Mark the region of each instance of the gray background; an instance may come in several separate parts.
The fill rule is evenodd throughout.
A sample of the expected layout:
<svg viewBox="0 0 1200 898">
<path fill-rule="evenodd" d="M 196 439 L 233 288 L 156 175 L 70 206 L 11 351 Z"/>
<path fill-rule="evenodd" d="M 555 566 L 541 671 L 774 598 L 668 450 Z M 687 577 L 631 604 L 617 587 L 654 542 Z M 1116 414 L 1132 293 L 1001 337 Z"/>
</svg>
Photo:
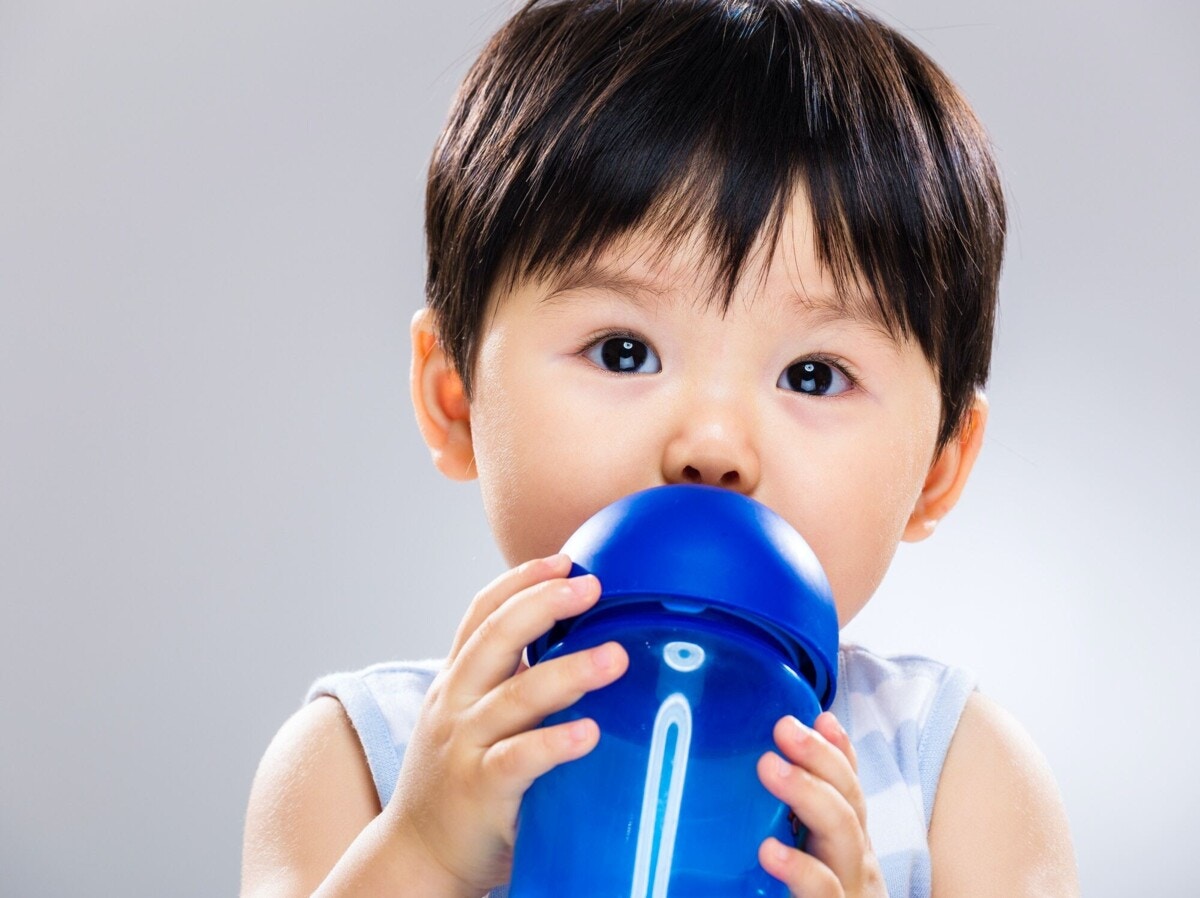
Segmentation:
<svg viewBox="0 0 1200 898">
<path fill-rule="evenodd" d="M 6 896 L 235 893 L 245 801 L 259 755 L 317 674 L 390 658 L 441 654 L 470 595 L 501 569 L 472 487 L 439 481 L 420 442 L 407 401 L 407 320 L 422 300 L 421 202 L 424 164 L 459 76 L 506 9 L 494 0 L 406 2 L 0 0 L 0 839 L 0 890 Z M 1013 223 L 991 395 L 993 415 L 986 449 L 964 501 L 931 542 L 901 549 L 891 576 L 848 635 L 880 650 L 914 650 L 970 666 L 1037 738 L 1058 774 L 1073 828 L 1087 894 L 1195 895 L 1197 701 L 1185 675 L 1200 618 L 1194 578 L 1197 404 L 1190 384 L 1196 335 L 1198 81 L 1195 4 L 894 0 L 873 7 L 905 29 L 957 78 L 991 130 L 1010 192 Z"/>
</svg>

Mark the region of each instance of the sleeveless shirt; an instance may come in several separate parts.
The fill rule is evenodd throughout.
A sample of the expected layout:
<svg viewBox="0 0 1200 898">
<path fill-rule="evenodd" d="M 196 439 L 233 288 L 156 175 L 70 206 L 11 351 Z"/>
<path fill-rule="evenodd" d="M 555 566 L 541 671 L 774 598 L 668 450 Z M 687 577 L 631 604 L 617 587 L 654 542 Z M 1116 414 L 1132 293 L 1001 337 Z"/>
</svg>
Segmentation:
<svg viewBox="0 0 1200 898">
<path fill-rule="evenodd" d="M 857 646 L 844 644 L 839 651 L 839 686 L 831 709 L 848 733 L 857 755 L 859 777 L 866 800 L 868 833 L 892 898 L 928 898 L 931 887 L 931 866 L 927 834 L 943 762 L 963 708 L 976 683 L 969 672 L 916 655 L 881 657 Z M 361 742 L 381 806 L 386 804 L 395 788 L 403 757 L 426 692 L 442 665 L 441 660 L 380 663 L 356 672 L 330 674 L 316 681 L 305 696 L 305 703 L 325 694 L 340 700 Z M 507 888 L 492 891 L 491 898 L 507 898 Z"/>
</svg>

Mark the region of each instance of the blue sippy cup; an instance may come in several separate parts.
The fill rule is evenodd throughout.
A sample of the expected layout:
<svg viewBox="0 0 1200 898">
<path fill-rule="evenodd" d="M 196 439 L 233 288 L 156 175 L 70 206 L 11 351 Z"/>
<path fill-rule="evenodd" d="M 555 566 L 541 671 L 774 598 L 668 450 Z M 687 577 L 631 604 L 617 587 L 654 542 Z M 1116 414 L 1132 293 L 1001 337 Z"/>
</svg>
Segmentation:
<svg viewBox="0 0 1200 898">
<path fill-rule="evenodd" d="M 600 725 L 601 741 L 589 755 L 551 770 L 529 788 L 520 807 L 510 898 L 727 898 L 732 895 L 787 898 L 788 889 L 762 869 L 756 856 L 762 840 L 772 835 L 789 844 L 801 844 L 802 830 L 756 777 L 756 761 L 775 744 L 771 733 L 778 719 L 790 713 L 809 725 L 832 701 L 836 686 L 837 618 L 827 581 L 811 549 L 791 526 L 763 505 L 734 492 L 708 486 L 676 485 L 653 488 L 624 498 L 591 517 L 563 547 L 575 563 L 571 575 L 596 574 L 603 596 L 590 611 L 559 624 L 527 648 L 530 664 L 617 640 L 629 654 L 629 670 L 619 680 L 545 720 L 545 726 L 590 716 Z"/>
</svg>

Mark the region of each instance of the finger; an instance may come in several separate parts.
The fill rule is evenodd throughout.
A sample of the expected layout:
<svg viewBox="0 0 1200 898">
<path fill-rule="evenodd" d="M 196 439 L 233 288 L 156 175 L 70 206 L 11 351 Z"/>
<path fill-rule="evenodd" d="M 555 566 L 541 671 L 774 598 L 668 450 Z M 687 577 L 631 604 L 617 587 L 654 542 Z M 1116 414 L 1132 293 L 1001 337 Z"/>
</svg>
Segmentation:
<svg viewBox="0 0 1200 898">
<path fill-rule="evenodd" d="M 490 779 L 501 784 L 499 798 L 519 799 L 535 779 L 559 765 L 586 755 L 595 747 L 599 739 L 599 727 L 592 719 L 582 719 L 561 724 L 551 727 L 528 730 L 496 743 L 485 752 L 482 761 L 485 771 L 492 775 Z"/>
<path fill-rule="evenodd" d="M 760 846 L 758 855 L 760 863 L 767 873 L 784 883 L 795 898 L 840 898 L 844 892 L 834 872 L 816 858 L 791 846 L 786 845 L 774 838 L 767 838 Z"/>
<path fill-rule="evenodd" d="M 556 579 L 538 583 L 519 592 L 494 610 L 477 628 L 465 644 L 448 675 L 448 684 L 472 703 L 485 695 L 516 672 L 526 646 L 550 629 L 555 622 L 581 614 L 596 602 L 600 594 L 599 582 L 592 574 L 568 579 Z"/>
<path fill-rule="evenodd" d="M 520 591 L 549 579 L 565 577 L 570 569 L 570 559 L 564 554 L 560 554 L 526 562 L 500 575 L 474 597 L 459 626 L 447 660 L 447 666 L 452 665 L 465 644 L 478 628 L 501 604 Z"/>
<path fill-rule="evenodd" d="M 856 761 L 850 741 L 832 714 L 827 712 L 819 717 L 816 722 L 820 729 L 809 728 L 795 717 L 786 717 L 777 722 L 774 732 L 776 744 L 787 759 L 829 784 L 841 794 L 853 809 L 861 828 L 866 827 L 866 803 L 856 771 Z M 839 741 L 836 745 L 825 733 Z"/>
<path fill-rule="evenodd" d="M 570 706 L 587 693 L 608 685 L 623 675 L 628 666 L 628 654 L 618 642 L 608 642 L 597 647 L 563 656 L 534 666 L 505 681 L 481 700 L 473 711 L 476 722 L 475 738 L 483 745 L 489 745 L 536 726 L 547 716 Z"/>
<path fill-rule="evenodd" d="M 833 785 L 771 751 L 760 757 L 757 770 L 760 780 L 768 791 L 788 806 L 808 829 L 804 850 L 824 863 L 840 878 L 854 875 L 868 847 L 866 832 L 850 803 Z"/>
<path fill-rule="evenodd" d="M 846 756 L 853 770 L 857 773 L 857 756 L 852 741 L 846 731 L 833 713 L 826 711 L 816 718 L 813 728 L 823 736 Z"/>
</svg>

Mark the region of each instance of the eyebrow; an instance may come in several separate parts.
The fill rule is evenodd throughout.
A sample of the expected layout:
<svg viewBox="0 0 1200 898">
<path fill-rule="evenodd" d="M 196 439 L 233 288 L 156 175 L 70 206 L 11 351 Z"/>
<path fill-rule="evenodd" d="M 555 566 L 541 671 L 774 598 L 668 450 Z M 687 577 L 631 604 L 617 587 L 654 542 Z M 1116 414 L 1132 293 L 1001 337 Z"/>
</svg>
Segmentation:
<svg viewBox="0 0 1200 898">
<path fill-rule="evenodd" d="M 668 285 L 653 277 L 640 277 L 627 271 L 589 262 L 581 262 L 566 267 L 549 280 L 549 289 L 539 301 L 539 305 L 553 305 L 572 301 L 565 294 L 584 292 L 614 293 L 642 308 L 665 302 L 677 302 L 680 296 Z M 881 305 L 866 297 L 855 300 L 826 291 L 813 294 L 805 292 L 801 284 L 795 283 L 792 289 L 781 295 L 780 299 L 789 300 L 820 324 L 830 324 L 846 320 L 869 328 L 894 343 L 900 342 L 899 337 L 890 330 L 881 313 Z"/>
<path fill-rule="evenodd" d="M 570 300 L 562 294 L 585 292 L 615 293 L 639 305 L 650 305 L 672 299 L 674 295 L 672 290 L 655 279 L 639 277 L 628 272 L 588 263 L 580 263 L 571 266 L 555 275 L 550 281 L 550 290 L 539 300 L 539 304 L 554 304 Z"/>
</svg>

